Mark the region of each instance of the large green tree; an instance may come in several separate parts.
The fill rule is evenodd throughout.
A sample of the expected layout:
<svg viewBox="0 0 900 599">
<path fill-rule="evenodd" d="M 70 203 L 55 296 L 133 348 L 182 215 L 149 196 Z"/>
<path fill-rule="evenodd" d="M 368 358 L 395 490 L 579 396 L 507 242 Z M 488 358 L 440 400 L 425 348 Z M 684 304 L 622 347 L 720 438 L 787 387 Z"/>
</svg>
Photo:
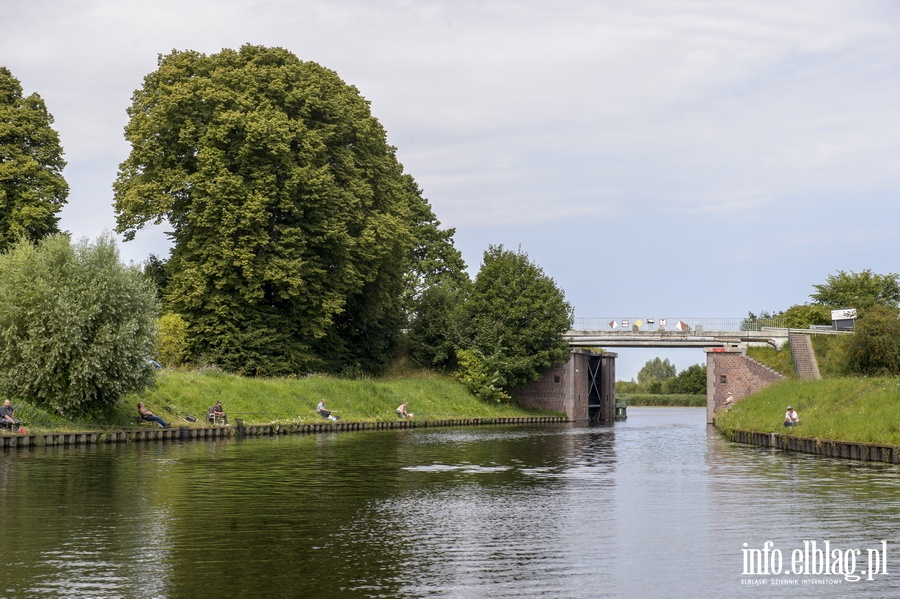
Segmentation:
<svg viewBox="0 0 900 599">
<path fill-rule="evenodd" d="M 409 354 L 421 365 L 439 370 L 454 369 L 458 365 L 457 352 L 462 343 L 465 318 L 465 299 L 470 291 L 471 283 L 468 279 L 459 282 L 448 279 L 427 287 L 423 290 L 416 303 L 416 310 L 409 329 Z"/>
<path fill-rule="evenodd" d="M 405 321 L 404 293 L 413 250 L 433 218 L 410 177 L 403 172 L 384 131 L 357 90 L 320 65 L 302 61 L 285 49 L 248 46 L 211 55 L 176 51 L 159 59 L 158 67 L 134 94 L 126 136 L 133 147 L 114 184 L 118 229 L 128 239 L 148 223 L 168 222 L 174 244 L 168 264 L 167 303 L 187 321 L 191 359 L 208 360 L 243 373 L 282 374 L 319 369 L 376 368 L 385 362 Z"/>
<path fill-rule="evenodd" d="M 648 383 L 652 381 L 662 382 L 675 377 L 677 369 L 668 359 L 661 360 L 658 356 L 646 362 L 637 375 L 637 379 L 639 383 Z"/>
<path fill-rule="evenodd" d="M 6 67 L 0 67 L 0 251 L 5 250 L 18 239 L 26 239 L 34 242 L 58 230 L 58 213 L 67 200 L 69 188 L 62 174 L 65 164 L 58 134 L 51 126 L 54 120 L 40 96 L 35 93 L 25 97 L 20 83 Z"/>
<path fill-rule="evenodd" d="M 536 380 L 550 367 L 566 362 L 570 350 L 563 334 L 572 326 L 573 310 L 552 278 L 548 277 L 541 268 L 531 262 L 524 252 L 507 250 L 502 246 L 492 246 L 484 253 L 483 262 L 462 310 L 464 331 L 462 343 L 463 380 L 473 383 L 472 390 L 482 396 L 501 397 L 493 391 L 507 392 Z"/>
<path fill-rule="evenodd" d="M 867 269 L 859 273 L 840 271 L 836 274 L 828 276 L 826 283 L 814 285 L 816 292 L 810 295 L 814 303 L 835 309 L 848 308 L 857 308 L 863 311 L 868 308 L 877 305 L 893 307 L 900 305 L 900 275 L 895 274 L 879 275 Z"/>
<path fill-rule="evenodd" d="M 668 383 L 669 391 L 673 393 L 684 394 L 692 394 L 696 395 L 705 394 L 707 389 L 707 369 L 706 365 L 695 364 L 678 373 L 673 379 L 670 379 Z"/>
<path fill-rule="evenodd" d="M 93 243 L 84 240 L 73 244 L 65 234 L 54 234 L 34 245 L 26 240 L 19 241 L 7 252 L 0 255 L 0 388 L 62 414 L 71 415 L 97 415 L 127 393 L 140 391 L 153 381 L 148 362 L 154 349 L 158 302 L 153 284 L 145 278 L 138 267 L 122 265 L 113 237 L 106 234 Z"/>
</svg>

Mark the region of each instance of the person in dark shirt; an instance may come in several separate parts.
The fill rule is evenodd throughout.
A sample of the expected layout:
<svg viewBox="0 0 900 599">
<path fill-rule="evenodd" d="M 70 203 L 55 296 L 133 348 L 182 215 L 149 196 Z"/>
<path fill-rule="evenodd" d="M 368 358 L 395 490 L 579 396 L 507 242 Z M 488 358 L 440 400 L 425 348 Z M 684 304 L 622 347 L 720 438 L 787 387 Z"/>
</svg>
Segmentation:
<svg viewBox="0 0 900 599">
<path fill-rule="evenodd" d="M 0 408 L 0 420 L 2 420 L 3 424 L 10 427 L 17 427 L 22 423 L 14 417 L 15 410 L 12 406 L 9 399 L 5 399 L 3 404 Z"/>
<path fill-rule="evenodd" d="M 210 422 L 217 423 L 220 421 L 227 425 L 227 416 L 223 408 L 221 401 L 217 401 L 216 403 L 207 410 L 207 418 Z"/>
</svg>

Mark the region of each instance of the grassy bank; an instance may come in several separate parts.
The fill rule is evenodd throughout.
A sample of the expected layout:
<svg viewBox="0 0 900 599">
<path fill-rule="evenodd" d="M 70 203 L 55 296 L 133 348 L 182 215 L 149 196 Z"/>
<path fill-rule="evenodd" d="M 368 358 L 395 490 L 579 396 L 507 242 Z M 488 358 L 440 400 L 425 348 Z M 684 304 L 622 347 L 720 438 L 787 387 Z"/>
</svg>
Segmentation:
<svg viewBox="0 0 900 599">
<path fill-rule="evenodd" d="M 356 380 L 317 376 L 295 379 L 266 379 L 246 378 L 218 372 L 178 371 L 160 371 L 155 387 L 141 394 L 126 397 L 101 421 L 69 421 L 17 401 L 17 415 L 30 431 L 135 426 L 136 403 L 141 400 L 156 414 L 174 425 L 187 425 L 186 414 L 198 418 L 198 424 L 205 424 L 206 409 L 217 400 L 221 400 L 230 419 L 241 418 L 248 424 L 321 422 L 322 418 L 314 411 L 318 402 L 325 398 L 326 406 L 346 421 L 396 420 L 395 408 L 405 401 L 417 421 L 456 418 L 521 417 L 560 414 L 527 410 L 518 406 L 486 403 L 474 397 L 461 385 L 451 378 L 424 372 L 405 372 L 402 378 L 367 379 Z"/>
<path fill-rule="evenodd" d="M 706 407 L 706 395 L 670 394 L 658 394 L 616 393 L 616 401 L 625 401 L 628 406 L 660 406 L 683 407 Z"/>
<path fill-rule="evenodd" d="M 716 426 L 726 435 L 736 429 L 782 433 L 822 439 L 892 445 L 900 445 L 900 378 L 841 378 L 813 381 L 790 379 L 779 382 L 737 403 L 731 411 L 717 413 Z M 801 424 L 795 429 L 782 427 L 787 405 L 792 405 L 799 415 Z"/>
</svg>

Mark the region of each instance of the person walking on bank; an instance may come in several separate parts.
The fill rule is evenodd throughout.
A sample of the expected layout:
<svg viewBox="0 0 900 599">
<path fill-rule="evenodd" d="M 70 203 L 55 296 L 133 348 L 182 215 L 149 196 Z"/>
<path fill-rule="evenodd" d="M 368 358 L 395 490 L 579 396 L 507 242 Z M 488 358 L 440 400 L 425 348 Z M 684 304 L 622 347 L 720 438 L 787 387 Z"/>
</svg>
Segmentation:
<svg viewBox="0 0 900 599">
<path fill-rule="evenodd" d="M 799 416 L 792 406 L 788 406 L 787 411 L 785 415 L 784 424 L 785 427 L 796 427 L 799 423 Z"/>
</svg>

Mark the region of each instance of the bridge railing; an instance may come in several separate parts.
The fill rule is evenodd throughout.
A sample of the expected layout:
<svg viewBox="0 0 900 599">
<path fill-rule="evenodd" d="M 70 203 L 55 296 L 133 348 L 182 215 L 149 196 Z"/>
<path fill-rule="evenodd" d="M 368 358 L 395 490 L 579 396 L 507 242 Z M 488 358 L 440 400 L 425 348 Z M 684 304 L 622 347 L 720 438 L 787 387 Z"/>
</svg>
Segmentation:
<svg viewBox="0 0 900 599">
<path fill-rule="evenodd" d="M 617 317 L 613 318 L 591 317 L 575 317 L 572 330 L 579 331 L 608 332 L 641 332 L 645 333 L 662 332 L 682 332 L 689 333 L 743 331 L 759 331 L 765 328 L 786 328 L 786 320 L 782 318 L 763 318 L 759 319 L 739 318 L 673 318 Z"/>
</svg>

